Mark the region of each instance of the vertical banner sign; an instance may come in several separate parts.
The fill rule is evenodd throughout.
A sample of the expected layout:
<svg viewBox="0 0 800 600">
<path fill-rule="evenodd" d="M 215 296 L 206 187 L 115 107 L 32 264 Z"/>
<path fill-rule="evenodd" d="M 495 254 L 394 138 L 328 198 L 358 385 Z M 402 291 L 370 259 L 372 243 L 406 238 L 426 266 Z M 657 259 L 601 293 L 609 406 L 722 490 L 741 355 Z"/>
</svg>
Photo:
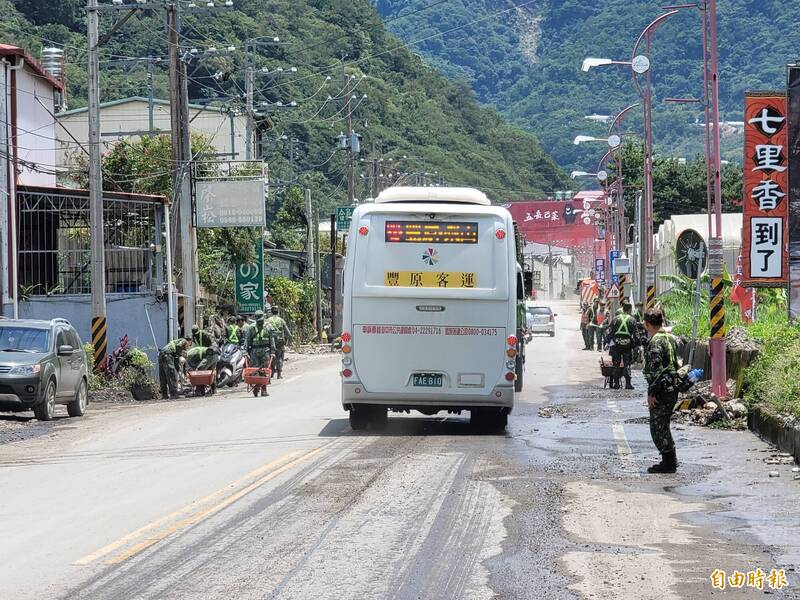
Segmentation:
<svg viewBox="0 0 800 600">
<path fill-rule="evenodd" d="M 789 192 L 789 257 L 790 293 L 789 304 L 790 314 L 793 319 L 800 319 L 800 65 L 790 65 L 788 71 L 788 130 Z"/>
<path fill-rule="evenodd" d="M 235 281 L 236 303 L 240 313 L 251 314 L 264 308 L 264 272 L 263 249 L 263 241 L 259 239 L 256 243 L 255 260 L 251 263 L 244 263 L 236 265 Z"/>
<path fill-rule="evenodd" d="M 745 286 L 778 287 L 788 284 L 788 233 L 789 223 L 787 117 L 787 105 L 785 95 L 778 93 L 747 93 L 745 100 L 745 144 L 743 168 L 744 178 L 743 265 Z"/>
</svg>

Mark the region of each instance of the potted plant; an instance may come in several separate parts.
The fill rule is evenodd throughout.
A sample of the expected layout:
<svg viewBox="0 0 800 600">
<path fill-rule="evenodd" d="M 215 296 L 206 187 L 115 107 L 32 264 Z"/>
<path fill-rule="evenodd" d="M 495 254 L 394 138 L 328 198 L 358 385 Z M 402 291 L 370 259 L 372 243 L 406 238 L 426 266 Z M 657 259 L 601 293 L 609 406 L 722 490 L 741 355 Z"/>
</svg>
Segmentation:
<svg viewBox="0 0 800 600">
<path fill-rule="evenodd" d="M 140 401 L 153 399 L 155 395 L 154 391 L 156 383 L 150 375 L 153 365 L 146 353 L 136 348 L 130 348 L 126 354 L 126 365 L 120 374 L 120 378 L 123 384 L 130 392 L 134 399 Z"/>
</svg>

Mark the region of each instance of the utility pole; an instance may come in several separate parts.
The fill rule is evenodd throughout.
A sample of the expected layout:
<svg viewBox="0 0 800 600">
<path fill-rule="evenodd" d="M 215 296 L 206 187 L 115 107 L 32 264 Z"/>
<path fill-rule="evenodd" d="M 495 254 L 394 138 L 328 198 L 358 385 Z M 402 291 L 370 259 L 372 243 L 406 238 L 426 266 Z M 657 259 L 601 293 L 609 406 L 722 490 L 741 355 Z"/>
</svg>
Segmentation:
<svg viewBox="0 0 800 600">
<path fill-rule="evenodd" d="M 250 62 L 249 53 L 246 48 L 245 57 L 246 64 L 245 75 L 246 122 L 246 148 L 245 157 L 248 161 L 253 159 L 254 134 L 255 128 L 254 99 L 255 77 L 254 65 Z"/>
<path fill-rule="evenodd" d="M 88 51 L 88 83 L 89 175 L 90 233 L 91 265 L 92 334 L 95 364 L 99 365 L 105 358 L 107 349 L 107 332 L 105 288 L 104 223 L 103 190 L 100 138 L 100 100 L 98 51 L 99 41 L 99 17 L 97 0 L 88 0 L 87 13 Z"/>
<path fill-rule="evenodd" d="M 553 266 L 552 243 L 550 236 L 548 238 L 548 256 L 549 278 L 549 293 L 551 301 L 554 297 L 554 285 Z"/>
<path fill-rule="evenodd" d="M 710 303 L 710 314 L 711 336 L 709 343 L 711 354 L 712 382 L 712 392 L 721 398 L 728 397 L 727 386 L 724 293 L 723 273 L 724 269 L 723 254 L 721 171 L 721 157 L 719 117 L 718 58 L 716 0 L 709 0 L 708 7 L 710 72 L 709 76 L 711 103 L 711 122 L 706 123 L 707 128 L 713 127 L 713 180 L 715 219 L 714 236 L 709 230 L 709 272 L 712 284 Z"/>
<path fill-rule="evenodd" d="M 196 239 L 193 224 L 191 182 L 191 146 L 188 113 L 188 85 L 184 63 L 180 54 L 180 18 L 177 2 L 167 6 L 169 43 L 171 119 L 172 131 L 173 159 L 176 173 L 174 189 L 178 203 L 179 239 L 181 270 L 179 286 L 184 296 L 183 329 L 184 335 L 189 335 L 195 320 L 195 310 L 197 298 Z"/>
<path fill-rule="evenodd" d="M 320 246 L 319 225 L 319 211 L 315 211 L 312 220 L 314 232 L 315 248 L 314 264 L 315 266 L 315 306 L 318 331 L 317 330 L 318 340 L 322 339 L 323 326 L 322 303 L 321 272 Z"/>
<path fill-rule="evenodd" d="M 155 134 L 154 119 L 154 78 L 153 67 L 154 65 L 153 60 L 148 60 L 147 65 L 148 93 L 148 129 L 151 136 Z"/>
<path fill-rule="evenodd" d="M 314 234 L 314 219 L 312 213 L 311 190 L 307 188 L 305 190 L 305 202 L 307 229 L 306 252 L 307 277 L 316 284 L 316 264 L 314 248 L 315 237 Z M 321 332 L 321 324 L 318 319 L 318 315 L 315 311 L 314 320 L 316 326 L 317 334 Z M 315 307 L 316 305 L 316 297 L 315 299 Z"/>
<path fill-rule="evenodd" d="M 350 140 L 348 155 L 348 171 L 347 175 L 348 179 L 348 201 L 349 205 L 353 205 L 355 196 L 354 189 L 354 159 L 352 142 L 353 138 L 352 117 L 350 109 L 350 77 L 346 73 L 344 82 L 345 90 L 345 109 L 347 116 L 347 121 L 348 137 Z"/>
<path fill-rule="evenodd" d="M 647 275 L 646 258 L 646 251 L 643 245 L 646 239 L 647 229 L 644 218 L 644 194 L 640 191 L 637 195 L 635 206 L 636 206 L 636 218 L 637 240 L 636 252 L 637 280 L 637 301 L 644 304 L 647 292 L 646 279 Z"/>
<path fill-rule="evenodd" d="M 331 254 L 330 263 L 331 272 L 330 277 L 331 288 L 330 295 L 331 309 L 330 307 L 331 323 L 331 334 L 334 335 L 341 333 L 336 330 L 336 249 L 337 236 L 336 221 L 336 215 L 332 213 L 330 217 L 331 231 L 330 250 Z"/>
</svg>

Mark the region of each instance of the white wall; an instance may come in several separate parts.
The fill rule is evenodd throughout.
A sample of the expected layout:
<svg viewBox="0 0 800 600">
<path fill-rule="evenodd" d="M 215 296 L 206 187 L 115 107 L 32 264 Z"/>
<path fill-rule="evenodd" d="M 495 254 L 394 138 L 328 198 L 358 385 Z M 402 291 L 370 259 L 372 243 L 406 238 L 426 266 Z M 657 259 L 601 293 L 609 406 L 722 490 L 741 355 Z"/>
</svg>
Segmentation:
<svg viewBox="0 0 800 600">
<path fill-rule="evenodd" d="M 29 161 L 43 165 L 45 169 L 52 172 L 56 163 L 55 123 L 52 114 L 54 110 L 54 91 L 51 83 L 26 67 L 17 71 L 17 116 L 18 138 L 18 158 L 22 161 Z M 19 183 L 26 185 L 55 186 L 56 178 L 54 174 L 38 172 L 32 169 L 20 168 Z"/>
<path fill-rule="evenodd" d="M 126 132 L 149 131 L 149 102 L 136 99 L 122 104 L 101 107 L 101 139 L 103 143 L 103 152 L 108 151 L 120 139 L 127 137 Z M 192 132 L 202 134 L 210 138 L 215 152 L 228 153 L 232 152 L 230 117 L 226 114 L 209 110 L 201 112 L 196 108 L 190 108 L 189 113 L 190 120 L 195 117 L 190 126 Z M 58 115 L 57 139 L 59 138 L 58 165 L 73 165 L 77 146 L 65 129 L 84 145 L 88 140 L 88 119 L 86 110 Z M 157 131 L 169 135 L 171 128 L 170 105 L 154 104 L 153 128 Z M 242 115 L 233 118 L 234 126 L 234 142 L 238 160 L 243 160 L 245 155 L 246 123 Z M 140 136 L 133 136 L 135 140 Z"/>
</svg>

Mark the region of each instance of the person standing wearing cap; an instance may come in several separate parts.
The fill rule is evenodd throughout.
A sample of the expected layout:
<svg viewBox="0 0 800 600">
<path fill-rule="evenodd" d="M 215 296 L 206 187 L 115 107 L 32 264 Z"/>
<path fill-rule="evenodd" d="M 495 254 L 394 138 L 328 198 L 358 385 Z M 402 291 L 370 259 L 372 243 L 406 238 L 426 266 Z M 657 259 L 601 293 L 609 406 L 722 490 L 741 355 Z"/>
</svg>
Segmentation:
<svg viewBox="0 0 800 600">
<path fill-rule="evenodd" d="M 194 345 L 199 346 L 206 347 L 210 347 L 214 343 L 211 334 L 206 331 L 201 329 L 196 323 L 192 327 L 192 340 Z"/>
<path fill-rule="evenodd" d="M 291 341 L 292 337 L 291 333 L 285 320 L 279 316 L 279 308 L 276 304 L 270 308 L 272 315 L 267 321 L 268 327 L 272 330 L 275 341 L 275 362 L 274 366 L 277 378 L 281 380 L 286 345 L 287 341 Z"/>
<path fill-rule="evenodd" d="M 661 309 L 657 307 L 646 311 L 644 315 L 644 325 L 649 338 L 646 350 L 643 372 L 648 384 L 647 396 L 651 436 L 654 443 L 662 457 L 662 461 L 646 469 L 650 473 L 675 473 L 678 466 L 674 441 L 670 429 L 671 416 L 678 399 L 677 379 L 678 363 L 677 358 L 678 350 L 676 337 L 664 331 L 664 315 Z"/>
<path fill-rule="evenodd" d="M 260 310 L 255 313 L 255 324 L 249 328 L 247 335 L 246 349 L 249 356 L 250 367 L 259 368 L 268 368 L 270 363 L 270 359 L 274 352 L 276 346 L 272 329 L 268 326 L 265 320 L 263 311 Z M 254 390 L 254 395 L 258 396 L 260 392 L 264 395 L 269 395 L 266 386 L 256 386 Z"/>
<path fill-rule="evenodd" d="M 616 316 L 608 328 L 607 340 L 613 343 L 610 348 L 610 352 L 614 369 L 614 374 L 612 378 L 611 389 L 620 389 L 620 375 L 624 375 L 626 383 L 625 389 L 630 390 L 634 389 L 631 382 L 631 365 L 633 361 L 633 349 L 637 342 L 637 325 L 631 313 L 632 308 L 630 304 L 626 302 L 622 304 L 621 313 Z M 619 367 L 624 363 L 624 368 Z"/>
</svg>

